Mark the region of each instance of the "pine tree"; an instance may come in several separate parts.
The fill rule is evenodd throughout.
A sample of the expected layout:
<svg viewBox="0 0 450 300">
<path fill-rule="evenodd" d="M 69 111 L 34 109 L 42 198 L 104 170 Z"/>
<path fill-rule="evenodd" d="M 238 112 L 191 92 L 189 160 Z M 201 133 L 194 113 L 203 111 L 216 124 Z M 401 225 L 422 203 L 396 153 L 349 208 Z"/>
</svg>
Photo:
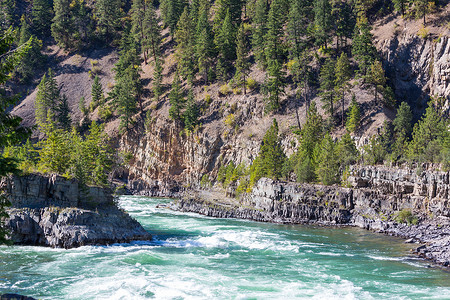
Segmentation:
<svg viewBox="0 0 450 300">
<path fill-rule="evenodd" d="M 199 17 L 196 29 L 196 54 L 199 72 L 204 75 L 203 76 L 204 81 L 207 85 L 208 81 L 208 75 L 214 54 L 214 49 L 212 29 L 209 23 L 209 5 L 208 1 L 204 0 L 202 3 L 201 11 Z"/>
<path fill-rule="evenodd" d="M 444 117 L 437 113 L 434 107 L 429 106 L 426 110 L 420 121 L 414 125 L 411 142 L 408 145 L 407 154 L 408 158 L 414 161 L 421 161 L 438 162 L 440 152 L 448 150 L 450 139 L 450 133 L 448 130 L 449 122 Z"/>
<path fill-rule="evenodd" d="M 359 153 L 358 149 L 356 147 L 355 143 L 351 137 L 349 133 L 345 133 L 339 141 L 337 145 L 336 151 L 337 153 L 339 162 L 341 169 L 343 169 L 348 166 L 356 163 L 358 159 Z"/>
<path fill-rule="evenodd" d="M 253 162 L 250 172 L 250 186 L 252 186 L 262 177 L 267 177 L 276 180 L 282 177 L 282 168 L 286 159 L 286 157 L 282 148 L 280 139 L 278 135 L 278 130 L 279 130 L 277 121 L 273 118 L 273 123 L 265 135 L 257 158 Z"/>
<path fill-rule="evenodd" d="M 402 102 L 397 110 L 397 115 L 393 122 L 394 130 L 394 137 L 393 154 L 394 160 L 404 154 L 406 150 L 406 146 L 411 134 L 412 130 L 412 120 L 413 116 L 410 107 L 406 102 Z"/>
<path fill-rule="evenodd" d="M 146 27 L 144 24 L 144 20 L 146 12 L 149 7 L 147 7 L 147 2 L 144 0 L 133 0 L 130 12 L 131 12 L 131 19 L 132 31 L 135 39 L 137 43 L 142 43 L 142 49 L 144 42 L 145 38 L 144 29 Z M 147 53 L 143 48 L 143 52 L 144 58 L 145 63 L 147 63 Z"/>
<path fill-rule="evenodd" d="M 265 37 L 267 30 L 268 4 L 266 0 L 256 0 L 256 9 L 255 16 L 253 20 L 253 29 L 254 31 L 252 37 L 252 45 L 255 58 L 259 66 L 263 69 L 265 69 L 267 65 L 266 60 L 266 56 L 264 48 L 265 42 Z"/>
<path fill-rule="evenodd" d="M 68 101 L 66 95 L 62 95 L 62 96 L 58 104 L 57 113 L 57 118 L 60 128 L 66 131 L 69 131 L 71 127 L 71 122 L 70 109 L 68 103 Z"/>
<path fill-rule="evenodd" d="M 161 42 L 162 38 L 161 34 L 161 30 L 158 23 L 159 21 L 157 16 L 155 10 L 152 5 L 148 5 L 148 6 L 145 12 L 144 19 L 144 37 L 143 42 L 142 40 L 144 53 L 150 52 L 155 62 L 158 60 L 162 60 L 161 53 Z"/>
<path fill-rule="evenodd" d="M 172 86 L 171 91 L 169 95 L 170 108 L 169 109 L 169 117 L 177 123 L 181 121 L 181 110 L 183 109 L 184 105 L 183 93 L 181 89 L 179 77 L 176 73 Z"/>
<path fill-rule="evenodd" d="M 98 76 L 95 76 L 92 86 L 91 91 L 91 104 L 92 102 L 94 107 L 95 106 L 102 105 L 103 103 L 104 98 L 103 89 Z"/>
<path fill-rule="evenodd" d="M 386 83 L 386 77 L 385 77 L 383 68 L 380 61 L 377 60 L 373 62 L 373 63 L 370 67 L 368 76 L 367 80 L 369 84 L 373 85 L 374 89 L 375 99 L 376 102 L 378 99 L 378 93 L 383 90 Z"/>
<path fill-rule="evenodd" d="M 180 17 L 184 10 L 187 5 L 187 2 L 183 0 L 163 0 L 161 3 L 161 12 L 165 26 L 168 26 L 172 35 L 175 33 L 177 24 L 180 18 Z"/>
<path fill-rule="evenodd" d="M 283 57 L 282 40 L 284 35 L 283 28 L 285 17 L 281 15 L 282 9 L 282 4 L 281 0 L 276 0 L 272 2 L 268 17 L 268 21 L 267 26 L 268 30 L 265 36 L 265 50 L 266 60 L 268 64 L 267 84 L 266 84 L 269 95 L 268 100 L 268 104 L 266 107 L 266 111 L 276 111 L 279 107 L 280 96 L 284 93 L 284 88 L 285 84 L 284 81 L 285 73 L 282 69 L 283 63 Z"/>
<path fill-rule="evenodd" d="M 236 45 L 237 43 L 236 55 L 237 53 L 237 58 L 235 62 L 235 66 L 236 70 L 235 77 L 237 84 L 241 84 L 243 87 L 244 94 L 246 94 L 246 78 L 250 72 L 249 51 L 249 45 L 246 34 L 244 25 L 242 23 L 238 31 Z"/>
<path fill-rule="evenodd" d="M 332 23 L 331 6 L 329 0 L 315 0 L 314 5 L 314 10 L 315 16 L 314 21 L 315 29 L 314 34 L 316 41 L 317 45 L 323 46 L 326 50 L 329 39 L 330 33 L 332 27 Z"/>
<path fill-rule="evenodd" d="M 336 146 L 330 135 L 326 134 L 321 143 L 319 147 L 319 152 L 316 158 L 317 167 L 316 170 L 317 177 L 322 183 L 326 185 L 330 185 L 339 182 L 339 158 L 336 150 Z"/>
<path fill-rule="evenodd" d="M 352 49 L 352 53 L 359 65 L 360 72 L 362 75 L 366 75 L 368 69 L 377 56 L 376 48 L 374 46 L 372 42 L 373 40 L 373 36 L 371 33 L 371 28 L 368 24 L 367 19 L 364 17 L 358 20 L 353 37 Z"/>
<path fill-rule="evenodd" d="M 423 18 L 423 26 L 427 25 L 426 24 L 426 16 L 430 11 L 429 1 L 427 0 L 412 0 L 412 2 L 414 5 L 414 9 L 418 18 Z"/>
<path fill-rule="evenodd" d="M 324 104 L 323 107 L 327 112 L 330 116 L 331 120 L 331 123 L 333 123 L 334 111 L 334 92 L 336 79 L 335 72 L 335 61 L 329 57 L 325 62 L 321 69 L 320 74 L 320 82 L 321 100 Z"/>
<path fill-rule="evenodd" d="M 54 0 L 54 8 L 55 14 L 51 24 L 51 30 L 52 36 L 59 45 L 66 48 L 72 48 L 72 43 L 71 36 L 73 33 L 73 25 L 71 21 L 71 12 L 70 8 L 71 0 Z"/>
<path fill-rule="evenodd" d="M 23 15 L 21 19 L 21 24 L 19 36 L 19 40 L 18 45 L 24 45 L 30 41 L 31 47 L 28 52 L 24 55 L 16 67 L 14 73 L 14 77 L 18 78 L 22 83 L 27 83 L 32 79 L 35 74 L 35 69 L 40 68 L 44 59 L 43 55 L 41 54 L 42 42 L 32 35 L 30 26 Z"/>
<path fill-rule="evenodd" d="M 358 129 L 360 122 L 360 117 L 361 119 L 359 105 L 356 101 L 356 97 L 353 93 L 352 102 L 350 106 L 349 113 L 349 114 L 346 125 L 348 132 L 354 132 Z"/>
<path fill-rule="evenodd" d="M 300 142 L 299 147 L 295 155 L 294 168 L 297 177 L 297 181 L 302 182 L 313 182 L 316 178 L 316 171 L 315 173 L 316 163 L 314 153 L 315 150 L 322 139 L 324 134 L 322 118 L 318 112 L 314 101 L 312 102 L 308 110 L 307 119 L 300 133 Z"/>
<path fill-rule="evenodd" d="M 15 28 L 18 24 L 20 17 L 18 10 L 18 4 L 16 0 L 0 0 L 0 8 L 2 24 L 0 25 L 0 29 L 5 30 L 6 30 L 10 27 L 11 27 Z"/>
<path fill-rule="evenodd" d="M 123 15 L 122 6 L 122 0 L 97 0 L 95 3 L 95 7 L 94 9 L 96 17 L 97 25 L 97 30 L 100 37 L 101 38 L 108 43 L 115 39 L 118 35 L 121 25 L 121 19 Z"/>
<path fill-rule="evenodd" d="M 306 42 L 304 38 L 307 32 L 308 9 L 310 9 L 307 2 L 303 0 L 293 0 L 289 11 L 287 31 L 287 36 L 290 45 L 289 50 L 291 59 L 295 59 L 299 61 L 306 46 Z"/>
<path fill-rule="evenodd" d="M 183 112 L 183 117 L 185 128 L 191 132 L 198 123 L 199 110 L 196 104 L 192 90 L 190 90 L 188 96 L 186 104 L 186 109 L 184 113 Z"/>
<path fill-rule="evenodd" d="M 36 33 L 38 33 L 41 37 L 45 37 L 49 36 L 50 32 L 50 27 L 52 23 L 53 13 L 52 4 L 52 0 L 34 0 L 32 6 L 32 13 L 31 11 L 33 22 L 33 27 Z"/>
<path fill-rule="evenodd" d="M 48 74 L 44 74 L 39 85 L 38 86 L 38 90 L 35 101 L 35 115 L 36 123 L 41 129 L 43 126 L 47 121 L 49 111 L 53 117 L 52 121 L 56 121 L 56 116 L 58 111 L 58 107 L 60 99 L 60 92 L 58 86 L 51 69 L 46 73 Z"/>
<path fill-rule="evenodd" d="M 194 72 L 196 64 L 195 59 L 195 37 L 193 24 L 189 12 L 188 7 L 185 7 L 178 24 L 178 28 L 175 35 L 175 39 L 177 43 L 176 50 L 176 55 L 178 63 L 178 71 L 181 76 L 185 79 L 192 81 L 194 76 Z"/>
<path fill-rule="evenodd" d="M 336 43 L 338 54 L 341 49 L 347 45 L 347 38 L 351 38 L 353 33 L 355 24 L 354 17 L 350 3 L 340 0 L 332 1 L 332 15 L 334 30 L 336 37 Z"/>
<path fill-rule="evenodd" d="M 349 81 L 351 77 L 351 70 L 349 61 L 347 55 L 343 52 L 339 58 L 336 63 L 335 70 L 335 87 L 336 91 L 340 96 L 341 100 L 342 114 L 342 126 L 344 126 L 344 121 L 345 99 L 345 93 L 350 90 L 350 86 Z"/>
<path fill-rule="evenodd" d="M 158 56 L 155 61 L 154 75 L 153 88 L 153 93 L 156 101 L 160 99 L 159 98 L 162 92 L 162 87 L 163 73 L 162 75 L 163 69 L 163 61 Z"/>
<path fill-rule="evenodd" d="M 231 61 L 235 59 L 236 55 L 235 33 L 235 29 L 232 24 L 231 21 L 230 11 L 228 10 L 225 18 L 219 32 L 216 35 L 216 44 L 219 54 L 217 71 L 224 82 L 227 77 L 229 71 L 229 66 L 231 65 Z"/>
<path fill-rule="evenodd" d="M 394 8 L 398 13 L 399 11 L 404 18 L 405 14 L 408 4 L 409 0 L 392 0 L 392 1 L 394 5 Z"/>
<path fill-rule="evenodd" d="M 122 130 L 128 131 L 129 126 L 132 122 L 132 116 L 136 113 L 137 109 L 136 105 L 137 103 L 136 99 L 137 95 L 134 84 L 134 66 L 131 66 L 125 70 L 121 76 L 117 78 L 113 93 L 114 95 L 114 101 L 117 108 L 118 113 L 120 117 L 120 122 L 119 129 Z"/>
</svg>

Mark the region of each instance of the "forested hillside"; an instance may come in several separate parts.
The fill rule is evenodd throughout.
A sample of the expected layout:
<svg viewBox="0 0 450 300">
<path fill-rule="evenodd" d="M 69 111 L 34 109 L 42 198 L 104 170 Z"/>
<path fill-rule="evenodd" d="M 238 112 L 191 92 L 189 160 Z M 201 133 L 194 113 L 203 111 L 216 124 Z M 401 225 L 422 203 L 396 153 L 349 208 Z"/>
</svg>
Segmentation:
<svg viewBox="0 0 450 300">
<path fill-rule="evenodd" d="M 1 0 L 2 32 L 12 27 L 15 31 L 15 48 L 30 42 L 30 49 L 16 68 L 6 88 L 9 94 L 21 93 L 21 101 L 12 112 L 24 118 L 24 125 L 36 125 L 33 140 L 4 149 L 3 156 L 19 158 L 23 171 L 64 174 L 90 184 L 106 184 L 108 176 L 129 179 L 133 189 L 153 189 L 163 194 L 185 188 L 216 184 L 230 188 L 238 194 L 249 191 L 260 177 L 327 184 L 344 183 L 351 164 L 381 164 L 423 167 L 425 163 L 433 163 L 433 167 L 448 170 L 450 166 L 449 99 L 450 14 L 448 1 L 400 0 L 216 0 L 165 0 L 159 1 L 91 0 Z"/>
</svg>

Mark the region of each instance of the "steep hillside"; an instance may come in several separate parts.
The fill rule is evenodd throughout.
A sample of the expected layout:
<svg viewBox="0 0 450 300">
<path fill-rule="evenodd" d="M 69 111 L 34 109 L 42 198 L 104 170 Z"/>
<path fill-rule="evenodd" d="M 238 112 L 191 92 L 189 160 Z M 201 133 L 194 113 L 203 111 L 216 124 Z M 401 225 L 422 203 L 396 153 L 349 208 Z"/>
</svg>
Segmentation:
<svg viewBox="0 0 450 300">
<path fill-rule="evenodd" d="M 119 150 L 132 155 L 125 172 L 123 179 L 128 179 L 131 187 L 155 195 L 171 195 L 187 187 L 197 187 L 201 180 L 214 181 L 220 166 L 232 162 L 236 165 L 242 164 L 248 168 L 257 155 L 264 135 L 274 118 L 278 121 L 282 147 L 288 157 L 295 152 L 298 145 L 298 138 L 294 131 L 302 128 L 306 121 L 307 104 L 304 98 L 296 96 L 299 88 L 288 71 L 286 87 L 280 101 L 280 109 L 270 113 L 265 113 L 266 99 L 262 86 L 266 79 L 266 72 L 260 69 L 251 57 L 252 64 L 248 77 L 257 82 L 245 95 L 238 89 L 223 92 L 224 82 L 215 81 L 205 85 L 198 73 L 194 80 L 192 90 L 197 104 L 200 108 L 199 125 L 192 131 L 187 131 L 169 117 L 169 109 L 171 105 L 169 100 L 170 86 L 174 79 L 178 62 L 175 53 L 175 42 L 167 27 L 162 31 L 162 56 L 164 60 L 162 86 L 163 94 L 156 101 L 152 96 L 154 62 L 141 65 L 141 76 L 143 84 L 143 114 L 137 113 L 133 116 L 134 125 L 123 133 L 119 132 L 119 113 L 104 121 L 99 119 L 98 108 L 90 113 L 90 118 L 105 123 L 108 134 L 119 142 Z M 450 72 L 449 59 L 450 47 L 448 21 L 450 17 L 449 3 L 429 18 L 425 29 L 421 29 L 420 20 L 406 20 L 391 13 L 373 24 L 374 43 L 382 59 L 388 80 L 394 88 L 397 104 L 405 100 L 412 106 L 416 121 L 423 112 L 431 96 L 443 97 L 442 111 L 447 115 L 449 111 L 450 85 Z M 66 53 L 56 46 L 51 46 L 47 53 L 54 57 L 52 65 L 62 92 L 68 96 L 74 124 L 78 123 L 82 116 L 77 103 L 82 96 L 90 103 L 93 78 L 90 73 L 95 66 L 105 92 L 110 92 L 114 86 L 114 65 L 118 60 L 118 50 L 112 48 L 93 50 L 74 55 Z M 370 137 L 380 133 L 385 121 L 392 121 L 395 116 L 395 108 L 375 99 L 372 87 L 360 77 L 353 75 L 342 109 L 340 102 L 336 102 L 335 123 L 330 132 L 335 139 L 347 133 L 340 121 L 342 113 L 347 117 L 353 93 L 361 111 L 360 127 L 351 135 L 359 148 L 368 143 Z M 330 54 L 323 53 L 316 47 L 309 64 L 315 75 L 315 84 L 311 86 L 310 100 L 316 103 L 320 114 L 326 119 L 327 115 L 323 108 L 318 84 L 319 68 Z M 23 117 L 25 126 L 34 125 L 34 101 L 37 91 L 33 90 L 12 112 Z M 357 62 L 352 58 L 351 69 L 357 69 Z M 182 81 L 183 88 L 188 88 L 188 82 Z M 350 54 L 350 47 L 345 47 L 344 51 Z"/>
</svg>

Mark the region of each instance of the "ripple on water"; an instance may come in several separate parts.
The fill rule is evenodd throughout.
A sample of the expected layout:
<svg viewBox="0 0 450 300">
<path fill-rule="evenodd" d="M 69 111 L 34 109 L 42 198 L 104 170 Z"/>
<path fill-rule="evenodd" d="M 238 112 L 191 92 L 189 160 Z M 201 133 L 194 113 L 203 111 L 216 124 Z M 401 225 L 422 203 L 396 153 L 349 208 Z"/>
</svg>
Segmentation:
<svg viewBox="0 0 450 300">
<path fill-rule="evenodd" d="M 156 208 L 157 204 L 169 200 L 127 196 L 120 198 L 120 205 L 153 234 L 155 240 L 105 246 L 88 246 L 70 250 L 33 247 L 0 247 L 0 292 L 18 292 L 42 299 L 282 299 L 302 298 L 323 299 L 412 299 L 421 298 L 444 299 L 450 294 L 450 274 L 437 269 L 426 268 L 427 264 L 417 259 L 408 257 L 407 247 L 398 240 L 358 230 L 270 224 L 228 219 L 217 219 Z"/>
</svg>

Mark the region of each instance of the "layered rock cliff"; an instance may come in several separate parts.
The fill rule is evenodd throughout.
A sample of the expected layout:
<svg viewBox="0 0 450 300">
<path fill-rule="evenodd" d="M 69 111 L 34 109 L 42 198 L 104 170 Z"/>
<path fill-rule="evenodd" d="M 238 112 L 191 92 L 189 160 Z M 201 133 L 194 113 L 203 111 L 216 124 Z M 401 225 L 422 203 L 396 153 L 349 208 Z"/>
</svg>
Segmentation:
<svg viewBox="0 0 450 300">
<path fill-rule="evenodd" d="M 450 265 L 450 227 L 449 172 L 425 171 L 418 173 L 412 170 L 362 166 L 353 168 L 348 180 L 352 187 L 326 186 L 278 182 L 263 178 L 257 183 L 252 192 L 238 201 L 203 191 L 174 202 L 172 208 L 182 211 L 195 212 L 214 217 L 237 218 L 249 219 L 258 221 L 288 223 L 313 223 L 357 226 L 363 228 L 410 239 L 410 242 L 425 243 L 416 249 L 417 254 L 446 266 Z"/>
<path fill-rule="evenodd" d="M 69 180 L 56 175 L 49 177 L 34 174 L 21 177 L 13 176 L 1 183 L 12 206 L 7 211 L 9 216 L 4 222 L 11 231 L 10 239 L 16 244 L 71 248 L 84 245 L 97 244 L 108 244 L 120 242 L 128 242 L 134 240 L 147 240 L 152 238 L 138 222 L 117 207 L 114 202 L 111 192 L 106 189 L 95 187 L 85 187 L 81 188 L 76 180 Z"/>
<path fill-rule="evenodd" d="M 378 42 L 378 47 L 384 62 L 387 77 L 392 81 L 398 101 L 407 101 L 415 111 L 416 115 L 420 115 L 427 106 L 427 102 L 431 96 L 442 97 L 443 101 L 440 105 L 443 112 L 448 114 L 450 110 L 450 42 L 449 35 L 450 31 L 444 27 L 440 27 L 441 32 L 434 35 L 426 34 L 427 29 L 423 29 L 426 36 L 422 36 L 416 32 L 407 29 L 403 30 L 399 26 L 393 30 L 394 35 L 387 38 L 381 38 Z"/>
</svg>

